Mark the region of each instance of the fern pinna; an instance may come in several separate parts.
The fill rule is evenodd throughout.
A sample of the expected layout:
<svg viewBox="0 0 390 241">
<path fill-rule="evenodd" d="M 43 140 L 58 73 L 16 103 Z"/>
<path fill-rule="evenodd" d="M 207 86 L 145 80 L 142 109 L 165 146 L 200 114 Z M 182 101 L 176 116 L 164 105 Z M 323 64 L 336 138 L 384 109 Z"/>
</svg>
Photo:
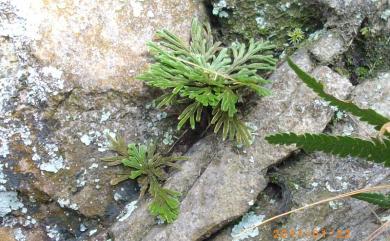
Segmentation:
<svg viewBox="0 0 390 241">
<path fill-rule="evenodd" d="M 158 107 L 182 104 L 186 106 L 179 116 L 178 130 L 188 123 L 193 130 L 197 122 L 201 121 L 202 115 L 207 109 L 211 111 L 212 117 L 209 124 L 214 126 L 214 133 L 221 132 L 224 140 L 228 137 L 246 145 L 250 145 L 251 137 L 248 127 L 238 119 L 238 103 L 243 101 L 245 93 L 252 91 L 262 96 L 270 95 L 270 91 L 262 86 L 270 81 L 261 77 L 258 73 L 270 71 L 274 69 L 276 62 L 272 55 L 264 54 L 275 47 L 267 42 L 250 40 L 248 46 L 242 43 L 234 43 L 229 47 L 222 47 L 220 42 L 214 42 L 209 25 L 200 23 L 196 18 L 192 23 L 190 45 L 167 30 L 157 31 L 158 43 L 152 42 L 148 43 L 150 51 L 156 61 L 147 72 L 140 75 L 138 79 L 145 81 L 148 85 L 162 89 L 167 90 L 158 100 Z"/>
<path fill-rule="evenodd" d="M 316 134 L 308 133 L 299 135 L 294 133 L 280 133 L 267 136 L 266 139 L 269 143 L 273 144 L 290 145 L 294 144 L 298 147 L 308 152 L 320 151 L 344 157 L 349 156 L 363 158 L 367 160 L 379 163 L 383 163 L 385 167 L 390 167 L 390 142 L 388 130 L 390 119 L 378 113 L 371 109 L 363 109 L 350 102 L 346 102 L 326 93 L 322 84 L 314 78 L 301 69 L 288 58 L 288 64 L 305 84 L 331 105 L 336 107 L 341 110 L 348 112 L 356 116 L 361 120 L 373 125 L 379 132 L 378 136 L 369 140 L 346 136 L 337 136 L 325 134 Z M 353 197 L 370 202 L 385 207 L 389 207 L 390 197 L 381 194 L 363 193 Z"/>
</svg>

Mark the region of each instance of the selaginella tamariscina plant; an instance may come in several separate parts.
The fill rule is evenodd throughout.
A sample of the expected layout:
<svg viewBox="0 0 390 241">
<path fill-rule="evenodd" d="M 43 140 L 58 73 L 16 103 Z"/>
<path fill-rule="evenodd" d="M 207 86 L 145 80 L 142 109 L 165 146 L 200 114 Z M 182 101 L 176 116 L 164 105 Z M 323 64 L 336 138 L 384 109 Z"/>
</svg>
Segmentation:
<svg viewBox="0 0 390 241">
<path fill-rule="evenodd" d="M 236 139 L 239 144 L 251 145 L 251 132 L 246 125 L 240 120 L 238 107 L 239 103 L 245 102 L 245 97 L 249 92 L 254 92 L 261 96 L 269 95 L 270 91 L 262 86 L 270 82 L 258 74 L 267 73 L 275 68 L 276 61 L 269 52 L 275 47 L 267 42 L 250 40 L 248 44 L 240 43 L 234 43 L 229 47 L 222 47 L 221 42 L 214 42 L 209 23 L 203 24 L 194 18 L 191 29 L 191 39 L 189 44 L 184 41 L 174 34 L 166 30 L 157 31 L 158 42 L 149 42 L 148 47 L 155 61 L 148 70 L 136 78 L 144 81 L 147 85 L 163 89 L 164 93 L 158 100 L 158 108 L 176 105 L 184 106 L 182 111 L 178 118 L 178 130 L 188 123 L 192 129 L 196 128 L 196 123 L 201 121 L 202 113 L 211 113 L 209 125 L 213 127 L 215 133 L 222 132 L 223 139 Z"/>
<path fill-rule="evenodd" d="M 299 135 L 294 133 L 280 133 L 267 136 L 266 139 L 270 144 L 291 145 L 293 144 L 307 152 L 320 151 L 344 157 L 349 156 L 363 158 L 370 161 L 378 163 L 383 163 L 385 167 L 390 167 L 390 119 L 378 113 L 371 109 L 363 109 L 350 102 L 343 101 L 338 99 L 333 96 L 326 93 L 322 84 L 301 69 L 288 58 L 288 64 L 305 84 L 331 105 L 343 111 L 348 112 L 356 116 L 362 121 L 374 126 L 378 133 L 377 137 L 372 137 L 370 140 L 347 136 L 339 136 L 324 134 L 316 134 L 308 133 Z M 385 195 L 378 193 L 363 193 L 352 196 L 354 197 L 380 206 L 384 208 L 390 208 L 390 195 Z"/>
<path fill-rule="evenodd" d="M 186 158 L 182 156 L 174 157 L 165 157 L 156 152 L 156 147 L 154 144 L 142 145 L 131 144 L 127 145 L 123 137 L 113 138 L 109 136 L 111 142 L 110 149 L 118 154 L 116 156 L 103 158 L 110 166 L 122 164 L 128 171 L 127 173 L 119 175 L 114 179 L 111 180 L 111 184 L 115 185 L 128 179 L 137 179 L 137 180 L 141 187 L 140 198 L 144 196 L 147 190 L 153 199 L 149 207 L 150 213 L 155 216 L 168 223 L 172 223 L 177 217 L 179 213 L 179 199 L 180 193 L 166 188 L 162 188 L 161 184 L 167 177 L 166 167 L 178 168 L 175 162 L 179 160 L 186 160 Z"/>
</svg>

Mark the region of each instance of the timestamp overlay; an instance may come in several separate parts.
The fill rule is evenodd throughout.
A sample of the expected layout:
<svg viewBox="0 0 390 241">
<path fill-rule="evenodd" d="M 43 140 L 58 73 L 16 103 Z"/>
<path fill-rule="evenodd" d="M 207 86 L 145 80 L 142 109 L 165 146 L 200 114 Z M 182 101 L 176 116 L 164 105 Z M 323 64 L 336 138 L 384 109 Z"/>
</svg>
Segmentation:
<svg viewBox="0 0 390 241">
<path fill-rule="evenodd" d="M 279 229 L 273 229 L 272 234 L 274 239 L 298 240 L 302 238 L 317 240 L 319 238 L 333 238 L 336 240 L 346 240 L 351 238 L 351 230 L 347 228 L 291 228 L 281 228 Z"/>
</svg>

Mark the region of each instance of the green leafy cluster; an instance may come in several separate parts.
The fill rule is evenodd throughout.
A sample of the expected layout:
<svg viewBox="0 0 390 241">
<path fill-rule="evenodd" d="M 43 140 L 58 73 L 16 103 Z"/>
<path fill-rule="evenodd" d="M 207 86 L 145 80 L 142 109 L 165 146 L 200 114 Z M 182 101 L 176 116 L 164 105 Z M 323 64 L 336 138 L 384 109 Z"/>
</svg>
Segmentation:
<svg viewBox="0 0 390 241">
<path fill-rule="evenodd" d="M 126 145 L 124 139 L 122 138 L 115 139 L 111 138 L 111 149 L 117 153 L 117 156 L 106 158 L 103 159 L 111 164 L 109 165 L 117 165 L 121 164 L 131 169 L 130 173 L 121 175 L 111 181 L 112 186 L 120 182 L 129 179 L 137 179 L 141 186 L 140 197 L 143 197 L 147 190 L 153 198 L 153 200 L 149 207 L 151 214 L 159 217 L 166 222 L 171 223 L 177 218 L 179 211 L 179 207 L 180 203 L 178 199 L 180 195 L 180 193 L 162 187 L 160 183 L 167 179 L 166 167 L 171 167 L 178 168 L 175 162 L 179 160 L 185 160 L 186 158 L 182 156 L 176 157 L 166 157 L 162 156 L 156 152 L 155 145 L 152 144 L 148 146 L 132 144 Z"/>
<path fill-rule="evenodd" d="M 305 39 L 305 35 L 301 28 L 296 28 L 293 30 L 288 32 L 289 40 L 292 44 L 296 45 L 303 41 Z"/>
<path fill-rule="evenodd" d="M 220 42 L 214 42 L 209 24 L 202 24 L 195 18 L 192 23 L 191 34 L 191 40 L 189 44 L 167 30 L 157 31 L 158 43 L 152 42 L 148 43 L 148 47 L 156 62 L 152 65 L 148 71 L 140 75 L 138 79 L 145 81 L 148 85 L 162 89 L 167 91 L 158 100 L 158 107 L 182 104 L 186 106 L 179 116 L 178 130 L 188 123 L 192 129 L 196 128 L 196 123 L 201 121 L 203 113 L 211 110 L 212 116 L 210 124 L 214 126 L 214 133 L 221 132 L 224 140 L 228 137 L 246 145 L 250 144 L 251 137 L 248 127 L 238 119 L 238 103 L 243 102 L 246 94 L 251 91 L 263 96 L 269 95 L 270 91 L 262 86 L 269 82 L 257 73 L 262 72 L 267 72 L 274 69 L 276 62 L 272 55 L 263 54 L 275 47 L 267 42 L 250 40 L 248 45 L 241 43 L 235 43 L 228 47 L 222 47 Z"/>
<path fill-rule="evenodd" d="M 351 113 L 356 116 L 361 120 L 373 125 L 376 129 L 380 131 L 378 137 L 368 140 L 346 136 L 337 136 L 325 134 L 314 134 L 308 133 L 300 135 L 293 133 L 279 133 L 265 137 L 269 143 L 274 144 L 289 145 L 294 144 L 299 148 L 301 148 L 307 152 L 321 151 L 343 157 L 350 156 L 362 158 L 371 161 L 384 164 L 385 166 L 390 167 L 390 141 L 389 134 L 386 127 L 389 125 L 390 119 L 385 117 L 371 109 L 363 109 L 350 102 L 346 102 L 326 93 L 322 84 L 297 66 L 288 58 L 288 64 L 305 84 L 331 105 L 336 107 L 340 110 Z M 390 207 L 390 196 L 386 196 L 381 194 L 371 193 L 354 195 L 354 197 L 388 208 Z"/>
</svg>

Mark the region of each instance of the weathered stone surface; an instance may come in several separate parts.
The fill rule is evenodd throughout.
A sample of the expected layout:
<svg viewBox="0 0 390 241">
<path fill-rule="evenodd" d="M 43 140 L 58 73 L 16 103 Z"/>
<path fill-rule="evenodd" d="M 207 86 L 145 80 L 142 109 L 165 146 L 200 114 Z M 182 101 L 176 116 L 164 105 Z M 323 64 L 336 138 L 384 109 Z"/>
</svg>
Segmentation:
<svg viewBox="0 0 390 241">
<path fill-rule="evenodd" d="M 107 168 L 100 158 L 109 155 L 107 135 L 124 134 L 129 141 L 157 140 L 162 149 L 173 143 L 175 132 L 175 115 L 164 113 L 150 107 L 154 92 L 145 93 L 142 83 L 133 79 L 150 61 L 145 42 L 152 40 L 154 33 L 161 28 L 171 29 L 185 39 L 189 38 L 189 27 L 193 16 L 203 16 L 203 5 L 193 0 L 179 2 L 167 0 L 156 2 L 114 0 L 110 1 L 18 1 L 1 1 L 0 7 L 0 193 L 2 197 L 0 211 L 1 217 L 6 216 L 0 222 L 9 226 L 23 225 L 27 217 L 33 218 L 35 223 L 27 225 L 25 229 L 32 229 L 39 225 L 48 224 L 42 232 L 48 234 L 50 240 L 83 239 L 94 235 L 98 230 L 112 222 L 127 203 L 137 198 L 138 187 L 136 183 L 128 181 L 113 188 L 109 183 L 116 174 L 124 171 L 119 168 Z"/>
<path fill-rule="evenodd" d="M 368 80 L 360 85 L 353 91 L 352 95 L 353 101 L 360 105 L 363 108 L 371 108 L 385 116 L 390 116 L 390 72 L 385 72 L 380 74 L 374 79 Z"/>
<path fill-rule="evenodd" d="M 172 175 L 165 185 L 182 193 L 181 215 L 173 225 L 156 225 L 157 221 L 149 214 L 147 208 L 149 200 L 134 201 L 137 197 L 137 185 L 133 182 L 126 182 L 116 187 L 109 186 L 110 179 L 124 170 L 117 168 L 106 168 L 99 158 L 108 155 L 106 134 L 124 134 L 129 141 L 157 140 L 163 148 L 170 144 L 175 133 L 176 116 L 148 108 L 153 97 L 133 76 L 146 67 L 148 60 L 145 44 L 157 29 L 169 28 L 188 40 L 189 25 L 193 16 L 203 15 L 202 5 L 194 1 L 127 1 L 115 0 L 105 1 L 41 0 L 35 1 L 8 0 L 0 2 L 0 191 L 1 235 L 11 240 L 106 240 L 112 237 L 116 240 L 190 240 L 201 239 L 215 232 L 222 226 L 239 217 L 252 207 L 258 194 L 267 184 L 264 175 L 268 167 L 289 155 L 294 148 L 278 148 L 268 145 L 263 139 L 266 134 L 279 131 L 314 132 L 322 131 L 333 112 L 301 83 L 284 63 L 273 76 L 274 96 L 261 100 L 246 118 L 252 125 L 257 126 L 255 144 L 247 150 L 236 147 L 211 135 L 197 143 L 187 154 L 192 159 L 181 163 L 182 169 Z M 329 18 L 326 26 L 356 34 L 365 16 L 384 4 L 385 1 L 359 1 L 356 7 L 348 1 L 324 1 L 337 15 Z M 347 80 L 335 74 L 327 67 L 315 67 L 307 52 L 303 50 L 295 57 L 299 64 L 325 82 L 330 91 L 344 98 L 350 86 Z M 340 54 L 351 39 L 342 34 L 344 41 L 324 35 L 310 52 L 321 62 L 329 62 Z M 367 83 L 367 89 L 379 88 Z M 387 86 L 388 82 L 380 81 L 381 85 Z"/>
<path fill-rule="evenodd" d="M 323 64 L 327 64 L 332 62 L 332 60 L 344 52 L 345 52 L 346 45 L 345 41 L 342 36 L 341 36 L 336 32 L 327 31 L 317 40 L 319 41 L 315 41 L 311 44 L 314 46 L 310 49 L 310 51 L 318 61 L 319 61 Z"/>
<path fill-rule="evenodd" d="M 183 196 L 185 196 L 199 176 L 203 173 L 206 167 L 218 153 L 215 149 L 210 149 L 211 142 L 213 146 L 217 146 L 217 140 L 211 136 L 204 138 L 204 141 L 196 143 L 186 154 L 186 156 L 191 156 L 191 160 L 185 161 L 179 164 L 181 165 L 180 171 L 173 174 L 166 182 L 165 187 L 181 192 Z M 141 240 L 148 232 L 157 221 L 149 214 L 148 209 L 149 202 L 143 202 L 127 219 L 117 222 L 111 227 L 110 232 L 115 238 L 117 240 Z M 131 229 L 131 233 L 127 231 Z"/>
<path fill-rule="evenodd" d="M 45 65 L 52 65 L 58 67 L 65 72 L 67 81 L 71 80 L 85 88 L 102 90 L 112 88 L 129 92 L 133 92 L 142 88 L 141 82 L 134 80 L 135 75 L 147 65 L 147 49 L 145 43 L 153 38 L 155 31 L 163 28 L 170 29 L 186 39 L 189 37 L 188 32 L 183 30 L 189 29 L 192 17 L 200 14 L 202 5 L 193 0 L 177 1 L 170 0 L 158 1 L 123 1 L 119 0 L 105 1 L 78 1 L 74 0 L 64 1 L 55 0 L 43 1 L 32 1 L 28 2 L 22 0 L 18 1 L 11 1 L 28 24 L 25 33 L 30 37 L 34 38 L 35 42 L 32 46 L 32 52 Z"/>
<path fill-rule="evenodd" d="M 22 240 L 29 241 L 48 241 L 49 239 L 46 235 L 42 229 L 38 228 L 32 230 L 28 230 L 23 228 L 18 228 L 0 227 L 0 237 L 2 241 L 24 241 Z"/>
<path fill-rule="evenodd" d="M 250 208 L 259 192 L 263 190 L 267 183 L 263 176 L 264 172 L 268 166 L 279 161 L 289 155 L 293 148 L 278 148 L 270 145 L 263 139 L 265 135 L 279 131 L 292 130 L 298 132 L 315 132 L 322 131 L 330 119 L 332 111 L 328 108 L 323 108 L 316 95 L 307 88 L 294 74 L 287 64 L 282 64 L 271 77 L 274 81 L 272 88 L 275 94 L 259 101 L 255 108 L 247 118 L 257 129 L 255 133 L 255 142 L 250 148 L 242 150 L 236 148 L 229 143 L 213 143 L 212 138 L 201 140 L 198 145 L 212 147 L 213 156 L 206 155 L 210 160 L 202 160 L 206 154 L 198 149 L 187 154 L 192 162 L 199 163 L 211 161 L 198 179 L 190 179 L 195 184 L 186 186 L 190 189 L 181 203 L 181 209 L 178 219 L 171 225 L 154 227 L 145 237 L 146 230 L 132 232 L 124 233 L 124 225 L 128 231 L 145 223 L 140 212 L 146 212 L 146 208 L 135 210 L 130 219 L 135 221 L 114 225 L 114 233 L 116 240 L 196 240 L 209 235 L 222 226 L 240 216 Z M 348 80 L 334 73 L 328 67 L 319 67 L 312 72 L 321 80 L 325 82 L 329 91 L 344 99 L 348 93 L 351 86 Z M 306 51 L 301 51 L 294 58 L 298 64 L 308 71 L 312 71 L 314 67 Z M 189 189 L 179 189 L 184 193 Z"/>
<path fill-rule="evenodd" d="M 298 161 L 288 162 L 279 168 L 279 175 L 284 177 L 280 184 L 288 188 L 284 193 L 289 193 L 290 200 L 277 199 L 266 194 L 261 195 L 256 204 L 256 213 L 264 215 L 268 218 L 281 213 L 278 209 L 288 202 L 293 209 L 316 201 L 350 191 L 382 184 L 387 184 L 390 176 L 390 170 L 380 165 L 353 158 L 339 158 L 331 155 L 320 153 L 301 156 Z M 286 220 L 281 219 L 282 223 L 266 225 L 260 228 L 260 235 L 253 238 L 245 239 L 249 241 L 260 240 L 271 240 L 275 229 L 280 230 L 284 228 L 288 230 L 293 229 L 297 231 L 300 227 L 305 230 L 317 228 L 336 229 L 351 230 L 350 240 L 364 240 L 381 225 L 380 219 L 384 220 L 389 217 L 390 213 L 361 201 L 350 199 L 344 199 L 317 206 L 289 216 Z M 390 73 L 382 73 L 375 79 L 366 81 L 356 87 L 352 93 L 352 101 L 362 107 L 371 108 L 386 116 L 390 116 L 390 98 Z M 348 115 L 331 127 L 331 132 L 335 134 L 361 136 L 366 137 L 375 136 L 377 132 L 363 123 Z M 214 238 L 215 241 L 223 241 L 234 240 L 231 236 L 231 226 Z M 377 240 L 387 240 L 386 235 L 380 235 Z M 323 240 L 335 240 L 335 237 L 329 236 Z M 312 240 L 312 238 L 305 237 L 300 240 Z"/>
<path fill-rule="evenodd" d="M 13 232 L 12 234 L 11 229 L 7 228 L 0 228 L 0 236 L 2 240 L 7 241 L 16 241 L 13 236 Z"/>
</svg>

